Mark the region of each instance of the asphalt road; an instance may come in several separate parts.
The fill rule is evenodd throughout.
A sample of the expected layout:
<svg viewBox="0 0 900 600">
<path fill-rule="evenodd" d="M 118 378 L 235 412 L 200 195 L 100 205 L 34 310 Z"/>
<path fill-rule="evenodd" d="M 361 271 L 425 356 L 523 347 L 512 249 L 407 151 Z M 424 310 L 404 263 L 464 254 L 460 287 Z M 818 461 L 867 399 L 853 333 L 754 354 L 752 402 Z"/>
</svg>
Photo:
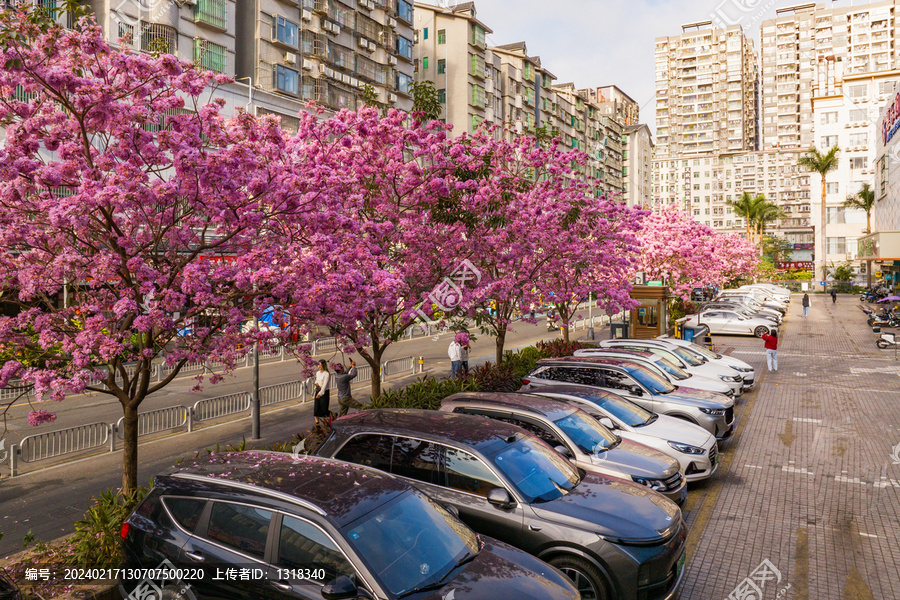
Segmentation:
<svg viewBox="0 0 900 600">
<path fill-rule="evenodd" d="M 21 548 L 24 535 L 30 530 L 37 540 L 49 541 L 73 531 L 73 523 L 83 515 L 92 498 L 108 488 L 118 488 L 121 483 L 121 450 L 111 453 L 105 452 L 76 461 L 29 471 L 14 478 L 0 478 L 0 533 L 5 534 L 0 543 L 0 556 L 4 556 Z M 238 443 L 250 433 L 249 416 L 235 420 L 205 426 L 189 434 L 181 432 L 143 442 L 139 446 L 139 481 L 149 482 L 152 476 L 169 468 L 180 458 L 189 458 L 218 444 Z M 70 398 L 52 406 L 59 416 L 55 422 L 33 429 L 25 420 L 29 409 L 28 405 L 15 407 L 11 413 L 9 438 L 15 441 L 24 435 L 98 421 L 115 422 L 122 414 L 116 399 L 108 396 L 97 395 Z M 217 385 L 207 385 L 201 393 L 189 392 L 195 381 L 189 377 L 179 379 L 143 402 L 142 411 L 181 404 L 188 405 L 201 398 L 249 390 L 251 370 L 243 367 Z M 253 444 L 262 446 L 291 439 L 311 426 L 312 404 L 287 403 L 264 410 L 261 420 L 262 439 Z M 386 359 L 408 356 L 424 356 L 427 375 L 442 376 L 450 372 L 447 350 L 450 340 L 449 334 L 398 342 L 386 351 Z M 260 364 L 261 385 L 269 385 L 301 378 L 297 361 Z M 544 322 L 535 325 L 516 323 L 507 338 L 507 350 L 525 346 L 549 337 Z M 494 359 L 493 339 L 484 336 L 472 343 L 470 367 Z M 384 387 L 407 384 L 418 376 L 390 377 Z M 362 398 L 368 395 L 368 383 L 356 387 L 355 397 Z M 327 360 L 341 360 L 342 354 L 324 355 Z M 27 471 L 48 461 L 35 465 L 22 465 Z M 3 473 L 9 473 L 4 464 Z"/>
</svg>

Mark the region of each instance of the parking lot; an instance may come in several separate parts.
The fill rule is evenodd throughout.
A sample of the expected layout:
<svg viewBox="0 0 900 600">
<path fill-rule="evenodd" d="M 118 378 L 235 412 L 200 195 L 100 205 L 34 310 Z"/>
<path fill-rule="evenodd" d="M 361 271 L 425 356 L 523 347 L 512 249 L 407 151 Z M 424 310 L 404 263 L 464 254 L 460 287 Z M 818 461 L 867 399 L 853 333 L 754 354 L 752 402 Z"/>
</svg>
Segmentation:
<svg viewBox="0 0 900 600">
<path fill-rule="evenodd" d="M 689 560 L 680 598 L 702 600 L 718 598 L 873 599 L 900 599 L 900 355 L 875 348 L 876 335 L 867 326 L 858 296 L 839 296 L 836 304 L 822 295 L 813 296 L 809 318 L 801 318 L 800 295 L 795 294 L 781 332 L 778 372 L 767 373 L 762 341 L 751 337 L 715 336 L 716 347 L 756 367 L 758 387 L 737 402 L 738 427 L 736 435 L 723 445 L 723 467 L 713 481 L 692 485 L 684 509 L 691 531 L 688 540 Z"/>
</svg>

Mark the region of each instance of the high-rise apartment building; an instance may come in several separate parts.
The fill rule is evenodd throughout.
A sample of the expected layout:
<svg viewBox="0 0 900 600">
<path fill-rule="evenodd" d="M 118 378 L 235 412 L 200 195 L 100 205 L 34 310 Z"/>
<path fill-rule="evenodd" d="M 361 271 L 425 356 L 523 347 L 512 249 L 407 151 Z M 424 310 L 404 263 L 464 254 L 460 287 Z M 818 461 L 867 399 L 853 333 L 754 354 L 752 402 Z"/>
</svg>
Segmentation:
<svg viewBox="0 0 900 600">
<path fill-rule="evenodd" d="M 656 71 L 656 94 L 657 156 L 673 158 L 708 153 L 738 152 L 757 149 L 757 63 L 752 40 L 746 37 L 741 27 L 736 25 L 724 29 L 716 28 L 709 21 L 683 25 L 682 35 L 657 38 L 655 49 Z"/>
<path fill-rule="evenodd" d="M 624 195 L 628 206 L 651 206 L 653 197 L 652 166 L 653 151 L 654 145 L 649 127 L 644 124 L 636 124 L 624 127 L 623 139 L 624 145 L 622 163 Z"/>
<path fill-rule="evenodd" d="M 900 68 L 900 22 L 897 18 L 898 0 L 838 8 L 814 3 L 779 9 L 774 19 L 763 21 L 761 28 L 761 123 L 762 147 L 808 148 L 815 143 L 817 124 L 810 109 L 812 98 L 847 94 L 842 88 L 842 79 L 866 73 L 885 72 Z"/>
<path fill-rule="evenodd" d="M 638 103 L 622 90 L 614 85 L 609 85 L 596 88 L 595 93 L 596 95 L 595 100 L 598 104 L 613 103 L 617 120 L 624 126 L 633 126 L 639 124 L 640 110 Z"/>
</svg>

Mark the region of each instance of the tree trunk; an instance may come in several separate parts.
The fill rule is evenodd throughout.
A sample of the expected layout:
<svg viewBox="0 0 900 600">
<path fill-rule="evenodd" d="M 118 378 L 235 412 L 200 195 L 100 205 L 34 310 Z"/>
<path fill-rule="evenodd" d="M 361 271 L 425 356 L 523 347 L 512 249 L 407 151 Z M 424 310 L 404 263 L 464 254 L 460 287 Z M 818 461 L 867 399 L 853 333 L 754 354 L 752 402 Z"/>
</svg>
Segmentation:
<svg viewBox="0 0 900 600">
<path fill-rule="evenodd" d="M 138 414 L 137 403 L 129 401 L 122 403 L 124 416 L 123 427 L 123 453 L 122 476 L 122 493 L 130 493 L 137 488 L 138 448 Z"/>
<path fill-rule="evenodd" d="M 381 390 L 381 360 L 384 350 L 379 344 L 373 343 L 371 355 L 367 353 L 361 354 L 370 366 L 372 370 L 371 387 L 371 395 L 373 401 L 380 396 Z"/>
<path fill-rule="evenodd" d="M 498 365 L 502 364 L 503 355 L 504 351 L 505 337 L 507 330 L 507 325 L 504 323 L 497 326 L 497 335 L 495 339 L 495 347 L 496 355 L 495 353 L 496 364 Z"/>
<path fill-rule="evenodd" d="M 822 271 L 821 282 L 827 282 L 827 248 L 826 225 L 827 218 L 826 213 L 826 175 L 821 173 L 822 184 L 820 229 L 821 227 L 822 253 Z M 825 285 L 823 283 L 823 292 L 826 291 Z"/>
</svg>

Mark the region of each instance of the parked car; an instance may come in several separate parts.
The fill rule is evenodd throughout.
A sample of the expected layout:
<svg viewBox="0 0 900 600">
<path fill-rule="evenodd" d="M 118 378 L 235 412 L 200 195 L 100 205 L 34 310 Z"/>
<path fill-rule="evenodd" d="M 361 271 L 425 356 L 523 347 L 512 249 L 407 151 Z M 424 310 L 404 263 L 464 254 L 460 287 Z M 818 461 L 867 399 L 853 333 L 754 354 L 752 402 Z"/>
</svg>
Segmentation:
<svg viewBox="0 0 900 600">
<path fill-rule="evenodd" d="M 422 410 L 377 410 L 360 412 L 334 421 L 331 435 L 318 450 L 319 454 L 388 471 L 409 481 L 436 500 L 458 509 L 461 519 L 478 532 L 498 538 L 546 560 L 574 580 L 582 599 L 606 599 L 673 598 L 683 573 L 685 526 L 677 505 L 643 485 L 581 471 L 539 439 L 513 425 L 474 416 Z"/>
<path fill-rule="evenodd" d="M 665 358 L 657 354 L 647 351 L 630 350 L 621 348 L 586 348 L 575 351 L 574 356 L 587 356 L 615 358 L 636 362 L 644 366 L 677 387 L 683 387 L 713 392 L 730 396 L 734 395 L 733 382 L 727 383 L 721 380 L 688 373 Z"/>
<path fill-rule="evenodd" d="M 776 324 L 780 324 L 783 319 L 782 314 L 774 310 L 766 309 L 754 310 L 736 301 L 722 301 L 720 302 L 710 302 L 702 304 L 701 311 L 714 310 L 729 310 L 737 312 L 743 316 L 748 317 L 757 317 L 767 319 Z"/>
<path fill-rule="evenodd" d="M 757 317 L 745 317 L 734 311 L 722 310 L 708 310 L 687 317 L 686 325 L 697 325 L 701 323 L 707 326 L 712 334 L 741 335 L 752 335 L 757 337 L 777 331 L 778 325 L 766 319 Z"/>
<path fill-rule="evenodd" d="M 315 457 L 295 457 L 283 453 L 245 452 L 212 455 L 195 464 L 155 478 L 153 489 L 122 525 L 125 575 L 129 570 L 164 569 L 187 574 L 183 582 L 169 582 L 157 596 L 137 595 L 132 597 L 184 598 L 179 592 L 187 586 L 193 597 L 214 600 L 263 598 L 280 599 L 396 598 L 438 599 L 453 591 L 457 598 L 483 598 L 482 585 L 493 591 L 494 597 L 577 599 L 577 591 L 562 573 L 528 554 L 485 536 L 481 538 L 449 511 L 404 481 L 373 469 Z M 157 584 L 139 579 L 119 581 L 123 599 L 138 588 L 153 589 Z M 251 579 L 216 577 L 227 569 L 254 569 Z"/>
<path fill-rule="evenodd" d="M 767 308 L 778 312 L 784 316 L 787 311 L 787 305 L 767 298 L 764 294 L 760 294 L 750 290 L 727 290 L 718 295 L 714 300 L 724 300 L 740 298 L 751 300 L 759 304 L 763 308 Z"/>
<path fill-rule="evenodd" d="M 699 425 L 720 440 L 731 436 L 734 424 L 733 399 L 719 394 L 697 391 L 690 395 L 678 392 L 675 387 L 639 365 L 616 359 L 603 359 L 590 357 L 563 357 L 539 360 L 536 369 L 524 378 L 521 390 L 536 393 L 540 387 L 564 384 L 580 385 L 619 394 L 651 412 L 670 415 Z"/>
<path fill-rule="evenodd" d="M 718 469 L 718 449 L 715 437 L 701 427 L 683 420 L 649 411 L 619 395 L 598 389 L 575 386 L 559 385 L 542 387 L 535 389 L 536 394 L 575 406 L 592 416 L 622 438 L 640 443 L 666 453 L 678 460 L 688 482 L 710 478 Z"/>
<path fill-rule="evenodd" d="M 777 316 L 780 323 L 786 313 L 783 307 L 779 307 L 765 306 L 757 300 L 749 296 L 735 295 L 730 295 L 715 300 L 712 302 L 721 302 L 738 304 L 755 313 L 762 313 Z"/>
<path fill-rule="evenodd" d="M 625 350 L 644 351 L 651 352 L 665 358 L 685 371 L 694 375 L 699 375 L 718 380 L 729 386 L 736 397 L 743 392 L 743 380 L 731 369 L 721 365 L 715 365 L 691 352 L 657 339 L 640 340 L 634 339 L 614 339 L 600 341 L 598 346 L 602 348 L 613 348 Z"/>
<path fill-rule="evenodd" d="M 622 439 L 577 407 L 557 402 L 533 394 L 513 393 L 465 392 L 449 396 L 442 401 L 440 411 L 481 416 L 512 424 L 522 428 L 544 441 L 567 458 L 577 467 L 603 475 L 622 478 L 644 485 L 681 505 L 686 497 L 686 484 L 678 462 L 667 454 L 634 441 Z"/>
<path fill-rule="evenodd" d="M 779 302 L 786 304 L 790 304 L 791 291 L 783 288 L 771 287 L 767 284 L 750 284 L 741 286 L 737 289 L 744 290 L 755 290 L 764 294 L 773 300 Z"/>
<path fill-rule="evenodd" d="M 715 364 L 717 363 L 725 365 L 741 374 L 743 378 L 744 391 L 748 391 L 753 389 L 755 382 L 755 370 L 750 364 L 730 356 L 714 352 L 703 346 L 692 342 L 675 338 L 665 338 L 657 340 L 681 348 L 686 351 L 693 353 Z"/>
</svg>

